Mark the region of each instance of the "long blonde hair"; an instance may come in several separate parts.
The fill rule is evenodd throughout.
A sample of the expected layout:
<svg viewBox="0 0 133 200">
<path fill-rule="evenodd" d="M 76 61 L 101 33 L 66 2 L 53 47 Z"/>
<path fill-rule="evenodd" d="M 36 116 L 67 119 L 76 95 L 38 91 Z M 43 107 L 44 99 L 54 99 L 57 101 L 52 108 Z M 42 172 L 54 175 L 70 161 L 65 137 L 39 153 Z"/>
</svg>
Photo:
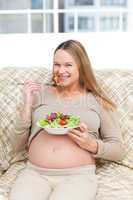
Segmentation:
<svg viewBox="0 0 133 200">
<path fill-rule="evenodd" d="M 82 44 L 78 41 L 74 40 L 67 40 L 59 45 L 55 50 L 54 54 L 55 54 L 57 50 L 62 49 L 66 51 L 71 54 L 74 58 L 76 62 L 79 67 L 79 81 L 81 86 L 84 87 L 85 87 L 86 90 L 93 93 L 93 94 L 99 102 L 101 104 L 107 109 L 115 110 L 116 108 L 116 106 L 114 102 L 110 99 L 107 96 L 96 79 L 96 78 L 92 69 L 90 60 L 86 51 Z"/>
</svg>

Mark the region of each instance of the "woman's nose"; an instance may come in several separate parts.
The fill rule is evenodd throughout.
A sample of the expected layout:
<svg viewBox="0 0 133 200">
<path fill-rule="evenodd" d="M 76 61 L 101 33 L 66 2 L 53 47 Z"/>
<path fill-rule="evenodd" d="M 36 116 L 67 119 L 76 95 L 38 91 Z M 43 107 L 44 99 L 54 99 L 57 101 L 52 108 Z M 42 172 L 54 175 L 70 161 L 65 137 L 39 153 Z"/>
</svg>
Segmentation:
<svg viewBox="0 0 133 200">
<path fill-rule="evenodd" d="M 59 69 L 59 73 L 61 73 L 65 72 L 65 68 L 62 64 Z"/>
</svg>

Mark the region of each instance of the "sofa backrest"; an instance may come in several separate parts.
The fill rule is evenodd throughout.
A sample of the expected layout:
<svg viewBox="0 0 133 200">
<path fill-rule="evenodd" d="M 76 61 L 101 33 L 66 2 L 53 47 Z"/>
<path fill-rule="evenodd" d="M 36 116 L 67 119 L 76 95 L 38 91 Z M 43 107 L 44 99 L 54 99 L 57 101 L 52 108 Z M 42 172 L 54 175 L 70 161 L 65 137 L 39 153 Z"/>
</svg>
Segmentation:
<svg viewBox="0 0 133 200">
<path fill-rule="evenodd" d="M 51 76 L 51 72 L 47 69 L 43 67 L 18 68 L 17 67 L 13 68 L 7 67 L 0 70 L 0 126 L 0 171 L 5 170 L 13 163 L 22 160 L 26 159 L 27 155 L 27 151 L 22 151 L 19 153 L 15 153 L 11 142 L 13 139 L 11 136 L 14 130 L 14 123 L 17 110 L 17 105 L 23 102 L 22 91 L 22 85 L 18 85 L 18 83 L 22 83 L 26 80 L 30 79 L 31 80 L 36 80 L 42 83 L 48 82 Z M 126 154 L 124 159 L 119 163 L 133 169 L 133 161 L 132 157 L 133 153 L 133 136 L 132 138 L 133 130 L 133 125 L 132 127 L 133 119 L 133 71 L 115 70 L 101 70 L 95 71 L 97 79 L 101 84 L 104 89 L 106 88 L 106 90 L 112 100 L 114 100 L 118 106 L 119 122 L 121 129 L 125 145 L 126 145 Z"/>
</svg>

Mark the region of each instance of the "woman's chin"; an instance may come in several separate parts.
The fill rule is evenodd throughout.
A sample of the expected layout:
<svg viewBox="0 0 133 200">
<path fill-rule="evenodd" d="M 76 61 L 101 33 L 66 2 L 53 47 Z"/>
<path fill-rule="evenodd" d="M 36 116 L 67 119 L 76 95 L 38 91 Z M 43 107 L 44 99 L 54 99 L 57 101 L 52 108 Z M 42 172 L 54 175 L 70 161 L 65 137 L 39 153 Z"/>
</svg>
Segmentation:
<svg viewBox="0 0 133 200">
<path fill-rule="evenodd" d="M 60 81 L 59 83 L 58 81 L 58 86 L 60 86 L 65 87 L 70 85 L 70 84 L 64 81 Z"/>
</svg>

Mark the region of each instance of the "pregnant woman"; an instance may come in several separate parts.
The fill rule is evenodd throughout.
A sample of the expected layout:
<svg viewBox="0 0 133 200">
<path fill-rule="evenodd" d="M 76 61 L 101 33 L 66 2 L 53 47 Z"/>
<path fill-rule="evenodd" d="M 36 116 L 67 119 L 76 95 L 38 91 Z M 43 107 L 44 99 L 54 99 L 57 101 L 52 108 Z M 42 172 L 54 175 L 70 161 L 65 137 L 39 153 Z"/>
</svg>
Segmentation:
<svg viewBox="0 0 133 200">
<path fill-rule="evenodd" d="M 16 143 L 15 147 L 18 152 L 22 148 L 28 147 L 28 160 L 25 169 L 19 174 L 14 183 L 10 195 L 10 200 L 91 200 L 95 200 L 97 188 L 97 178 L 95 173 L 96 167 L 96 158 L 101 158 L 114 161 L 123 159 L 123 149 L 121 133 L 118 123 L 115 105 L 102 90 L 93 73 L 89 59 L 84 47 L 80 42 L 73 40 L 69 40 L 60 44 L 55 50 L 53 60 L 53 75 L 52 80 L 54 84 L 50 86 L 44 86 L 43 89 L 39 83 L 29 80 L 25 81 L 23 90 L 24 96 L 24 102 L 23 107 L 20 108 L 19 116 L 17 117 L 15 130 L 16 138 Z M 74 128 L 64 135 L 53 135 L 36 125 L 37 121 L 43 118 L 50 112 L 59 112 L 76 116 L 80 116 L 80 123 L 78 129 Z M 37 100 L 35 93 L 41 93 L 41 101 Z"/>
</svg>

